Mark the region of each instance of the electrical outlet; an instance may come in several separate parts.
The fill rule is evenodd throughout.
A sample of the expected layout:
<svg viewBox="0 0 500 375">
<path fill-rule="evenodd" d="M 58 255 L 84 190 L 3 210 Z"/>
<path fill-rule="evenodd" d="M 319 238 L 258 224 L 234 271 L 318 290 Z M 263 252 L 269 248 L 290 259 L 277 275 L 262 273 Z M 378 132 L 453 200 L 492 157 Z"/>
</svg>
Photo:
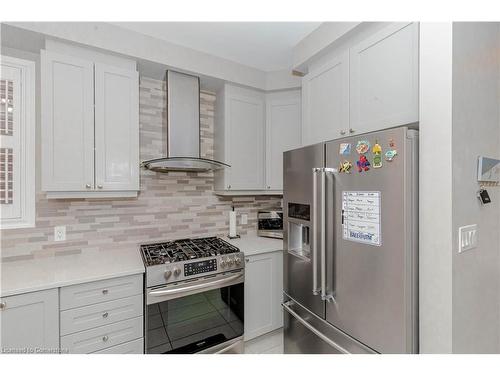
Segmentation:
<svg viewBox="0 0 500 375">
<path fill-rule="evenodd" d="M 66 239 L 66 227 L 64 226 L 57 226 L 55 227 L 54 228 L 54 241 L 65 241 Z"/>
<path fill-rule="evenodd" d="M 477 226 L 475 223 L 474 225 L 470 225 L 459 228 L 459 253 L 476 248 L 477 246 L 478 235 L 477 230 Z"/>
<path fill-rule="evenodd" d="M 248 215 L 246 214 L 241 214 L 241 225 L 246 225 L 248 222 Z"/>
</svg>

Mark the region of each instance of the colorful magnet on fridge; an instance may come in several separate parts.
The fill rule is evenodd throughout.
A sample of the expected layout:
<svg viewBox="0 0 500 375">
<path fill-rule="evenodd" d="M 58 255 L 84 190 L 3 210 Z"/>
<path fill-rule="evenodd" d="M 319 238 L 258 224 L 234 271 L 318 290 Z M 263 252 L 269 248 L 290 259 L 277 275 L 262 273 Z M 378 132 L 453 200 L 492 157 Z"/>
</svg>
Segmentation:
<svg viewBox="0 0 500 375">
<path fill-rule="evenodd" d="M 378 144 L 377 140 L 372 149 L 373 155 L 374 153 L 373 160 L 373 168 L 381 168 L 382 166 L 382 147 Z"/>
<path fill-rule="evenodd" d="M 342 155 L 350 155 L 351 153 L 351 144 L 349 143 L 341 143 L 339 149 L 339 154 Z"/>
<path fill-rule="evenodd" d="M 365 155 L 360 155 L 360 157 L 358 161 L 357 162 L 358 172 L 368 171 L 369 169 L 370 163 Z"/>
<path fill-rule="evenodd" d="M 386 151 L 385 155 L 385 159 L 390 162 L 393 161 L 394 158 L 397 154 L 397 150 L 393 149 L 394 150 L 390 150 Z"/>
<path fill-rule="evenodd" d="M 395 143 L 393 139 L 389 139 L 389 147 L 393 149 L 394 147 L 395 149 Z"/>
<path fill-rule="evenodd" d="M 370 145 L 369 141 L 365 140 L 358 141 L 358 142 L 355 150 L 359 153 L 357 154 L 364 154 L 369 151 L 370 147 Z"/>
<path fill-rule="evenodd" d="M 352 167 L 352 163 L 350 161 L 346 160 L 343 161 L 345 162 L 341 162 L 340 165 L 339 169 L 340 173 L 346 173 L 350 174 L 351 172 Z"/>
<path fill-rule="evenodd" d="M 373 168 L 381 168 L 382 166 L 382 157 L 381 153 L 376 153 L 378 154 L 374 154 L 373 159 Z"/>
</svg>

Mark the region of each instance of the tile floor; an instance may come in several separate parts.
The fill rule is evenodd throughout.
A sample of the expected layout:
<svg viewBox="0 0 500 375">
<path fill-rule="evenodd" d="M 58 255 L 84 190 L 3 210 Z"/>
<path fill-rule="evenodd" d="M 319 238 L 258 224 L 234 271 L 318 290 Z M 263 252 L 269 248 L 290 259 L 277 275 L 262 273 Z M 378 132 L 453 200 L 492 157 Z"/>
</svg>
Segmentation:
<svg viewBox="0 0 500 375">
<path fill-rule="evenodd" d="M 246 342 L 244 352 L 246 354 L 283 354 L 283 329 L 281 328 L 279 329 Z"/>
</svg>

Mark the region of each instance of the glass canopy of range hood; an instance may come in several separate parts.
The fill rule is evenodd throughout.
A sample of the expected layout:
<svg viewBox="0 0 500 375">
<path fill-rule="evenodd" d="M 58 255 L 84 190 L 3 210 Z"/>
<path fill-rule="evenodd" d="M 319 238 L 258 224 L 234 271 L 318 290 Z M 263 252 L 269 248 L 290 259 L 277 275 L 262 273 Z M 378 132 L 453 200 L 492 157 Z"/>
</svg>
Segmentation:
<svg viewBox="0 0 500 375">
<path fill-rule="evenodd" d="M 171 171 L 194 172 L 203 172 L 219 170 L 221 169 L 230 167 L 230 165 L 217 161 L 202 158 L 184 157 L 168 157 L 164 158 L 161 158 L 142 161 L 141 166 L 152 171 L 165 173 Z"/>
</svg>

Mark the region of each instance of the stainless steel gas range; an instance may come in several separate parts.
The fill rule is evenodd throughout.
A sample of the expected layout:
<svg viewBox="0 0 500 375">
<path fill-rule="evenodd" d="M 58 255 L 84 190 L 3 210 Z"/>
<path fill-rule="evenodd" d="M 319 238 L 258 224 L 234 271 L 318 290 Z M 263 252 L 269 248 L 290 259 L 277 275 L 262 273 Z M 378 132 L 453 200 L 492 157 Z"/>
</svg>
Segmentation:
<svg viewBox="0 0 500 375">
<path fill-rule="evenodd" d="M 154 354 L 211 353 L 243 353 L 244 313 L 244 254 L 236 247 L 217 237 L 186 239 L 167 242 L 141 245 L 141 254 L 146 267 L 145 284 L 145 335 L 146 341 L 144 352 Z"/>
</svg>

